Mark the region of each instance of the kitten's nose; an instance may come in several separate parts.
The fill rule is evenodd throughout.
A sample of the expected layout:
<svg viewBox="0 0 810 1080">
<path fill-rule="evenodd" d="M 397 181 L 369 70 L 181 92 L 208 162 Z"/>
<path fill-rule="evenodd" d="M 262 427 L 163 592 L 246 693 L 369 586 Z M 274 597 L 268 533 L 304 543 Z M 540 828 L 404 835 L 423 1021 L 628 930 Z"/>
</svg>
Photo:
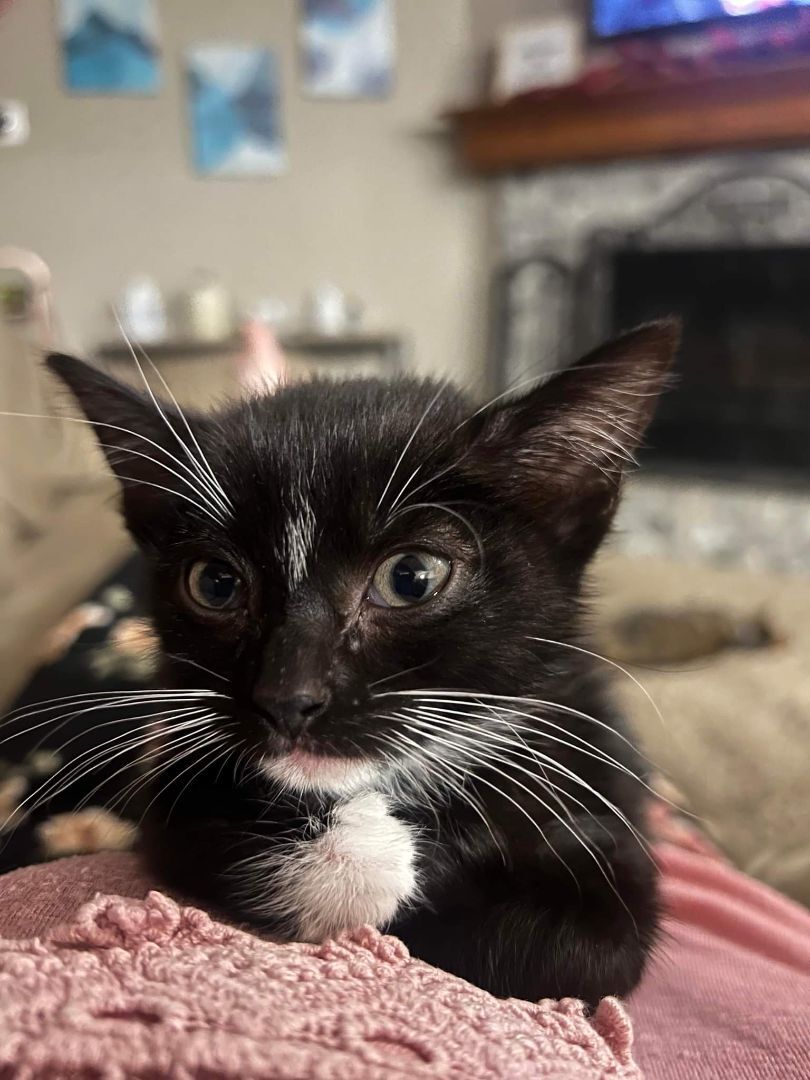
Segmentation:
<svg viewBox="0 0 810 1080">
<path fill-rule="evenodd" d="M 255 703 L 263 715 L 268 720 L 282 733 L 293 739 L 304 733 L 313 721 L 325 711 L 329 702 L 329 691 L 324 687 L 314 687 L 309 690 L 302 691 L 284 697 L 259 693 L 255 697 Z"/>
</svg>

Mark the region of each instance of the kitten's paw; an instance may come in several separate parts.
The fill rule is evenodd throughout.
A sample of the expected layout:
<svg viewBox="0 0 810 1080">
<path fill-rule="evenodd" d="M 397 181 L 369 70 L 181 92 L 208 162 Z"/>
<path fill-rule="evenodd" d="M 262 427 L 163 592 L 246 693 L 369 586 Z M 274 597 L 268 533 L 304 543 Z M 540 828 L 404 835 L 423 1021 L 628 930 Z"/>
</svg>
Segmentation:
<svg viewBox="0 0 810 1080">
<path fill-rule="evenodd" d="M 386 798 L 378 792 L 368 792 L 341 803 L 334 809 L 330 826 L 321 836 L 306 842 L 302 851 L 291 858 L 280 868 L 276 886 L 285 896 L 285 906 L 296 925 L 296 937 L 304 940 L 319 941 L 364 924 L 381 926 L 393 919 L 400 907 L 416 894 L 415 848 L 413 830 L 391 813 Z"/>
</svg>

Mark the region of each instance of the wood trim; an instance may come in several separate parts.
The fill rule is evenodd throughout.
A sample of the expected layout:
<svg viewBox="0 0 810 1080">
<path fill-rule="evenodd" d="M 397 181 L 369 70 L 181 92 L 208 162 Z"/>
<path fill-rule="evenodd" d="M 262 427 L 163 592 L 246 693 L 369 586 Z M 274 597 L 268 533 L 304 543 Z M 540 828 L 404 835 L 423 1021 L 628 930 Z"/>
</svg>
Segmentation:
<svg viewBox="0 0 810 1080">
<path fill-rule="evenodd" d="M 726 75 L 643 86 L 597 95 L 571 89 L 531 100 L 527 99 L 450 113 L 460 155 L 470 170 L 487 174 L 548 166 L 568 162 L 582 162 L 727 149 L 746 149 L 810 145 L 810 66 L 806 65 L 775 69 L 766 67 Z"/>
</svg>

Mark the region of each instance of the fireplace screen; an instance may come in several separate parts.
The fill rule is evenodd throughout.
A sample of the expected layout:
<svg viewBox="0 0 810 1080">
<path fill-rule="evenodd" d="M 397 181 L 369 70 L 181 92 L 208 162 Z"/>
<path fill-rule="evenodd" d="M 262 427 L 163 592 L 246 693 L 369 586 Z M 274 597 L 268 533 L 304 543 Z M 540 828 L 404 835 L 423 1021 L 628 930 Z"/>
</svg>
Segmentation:
<svg viewBox="0 0 810 1080">
<path fill-rule="evenodd" d="M 671 250 L 613 250 L 609 273 L 613 330 L 623 329 L 657 316 L 676 313 L 684 319 L 684 341 L 673 390 L 664 399 L 648 436 L 647 461 L 666 467 L 703 467 L 730 476 L 777 470 L 810 481 L 810 247 L 779 247 L 767 248 L 695 248 Z"/>
</svg>

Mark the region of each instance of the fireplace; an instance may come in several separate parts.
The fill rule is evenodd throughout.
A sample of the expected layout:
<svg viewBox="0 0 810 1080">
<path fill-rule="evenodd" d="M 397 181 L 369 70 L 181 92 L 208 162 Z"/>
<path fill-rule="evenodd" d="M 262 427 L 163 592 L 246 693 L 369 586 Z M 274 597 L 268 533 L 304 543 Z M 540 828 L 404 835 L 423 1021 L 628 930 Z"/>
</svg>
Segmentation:
<svg viewBox="0 0 810 1080">
<path fill-rule="evenodd" d="M 607 336 L 654 317 L 674 313 L 684 320 L 684 340 L 673 389 L 665 396 L 641 457 L 643 467 L 623 515 L 629 543 L 649 553 L 700 555 L 728 562 L 742 561 L 786 569 L 810 568 L 810 154 L 784 153 L 742 159 L 714 158 L 562 168 L 502 182 L 499 219 L 505 262 L 498 278 L 494 350 L 501 388 L 560 367 Z"/>
<path fill-rule="evenodd" d="M 616 250 L 612 259 L 611 329 L 618 330 L 675 311 L 683 318 L 683 344 L 674 387 L 663 399 L 647 439 L 646 461 L 662 467 L 713 470 L 733 478 L 773 472 L 810 479 L 810 246 L 790 248 L 687 248 L 675 251 Z"/>
<path fill-rule="evenodd" d="M 499 352 L 507 358 L 503 381 L 555 367 L 613 333 L 661 315 L 679 314 L 684 322 L 684 338 L 674 389 L 665 397 L 648 439 L 647 461 L 659 469 L 720 474 L 730 479 L 777 475 L 787 481 L 810 481 L 810 185 L 792 176 L 735 174 L 716 178 L 671 201 L 663 201 L 646 220 L 627 228 L 601 224 L 593 211 L 574 259 L 547 242 L 540 251 L 520 257 L 502 276 Z M 609 199 L 604 212 L 608 217 L 616 211 Z"/>
</svg>

